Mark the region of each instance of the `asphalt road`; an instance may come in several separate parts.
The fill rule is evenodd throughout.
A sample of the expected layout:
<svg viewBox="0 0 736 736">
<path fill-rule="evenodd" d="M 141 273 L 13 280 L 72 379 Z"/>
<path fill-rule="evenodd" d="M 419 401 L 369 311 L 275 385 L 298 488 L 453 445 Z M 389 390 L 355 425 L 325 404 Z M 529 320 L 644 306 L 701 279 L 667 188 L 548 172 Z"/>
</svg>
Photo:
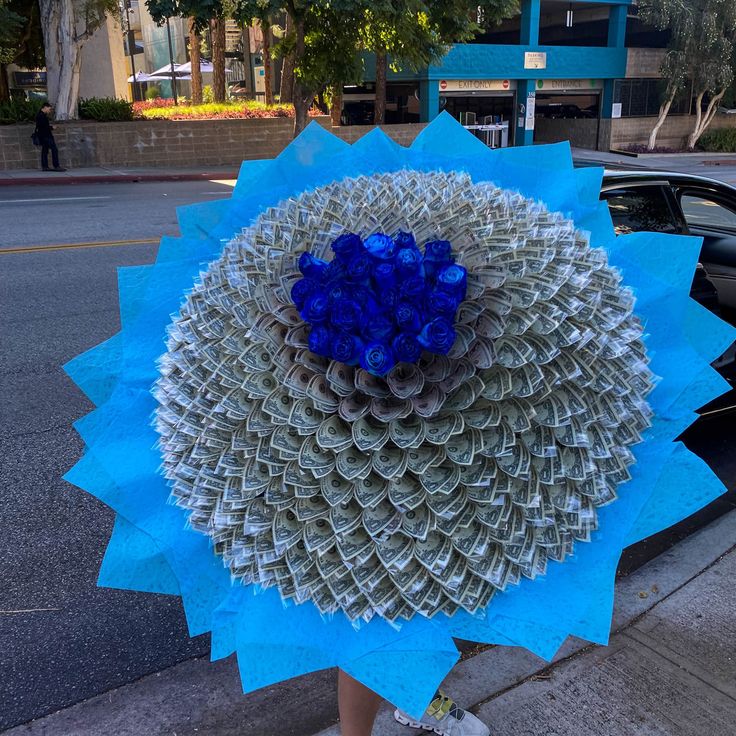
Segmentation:
<svg viewBox="0 0 736 736">
<path fill-rule="evenodd" d="M 60 369 L 66 361 L 114 334 L 119 328 L 116 280 L 116 267 L 153 262 L 157 247 L 153 244 L 6 252 L 11 248 L 33 248 L 55 243 L 149 239 L 176 233 L 175 206 L 226 196 L 230 186 L 205 182 L 0 188 L 0 270 L 0 487 L 0 708 L 0 731 L 206 651 L 204 639 L 189 640 L 178 599 L 97 588 L 96 577 L 114 517 L 104 505 L 66 483 L 61 477 L 81 455 L 82 445 L 71 423 L 94 408 Z"/>
<path fill-rule="evenodd" d="M 118 328 L 116 267 L 153 262 L 156 243 L 53 248 L 51 244 L 153 240 L 176 231 L 175 206 L 225 196 L 231 187 L 211 182 L 181 182 L 0 188 L 0 410 L 0 504 L 0 731 L 79 701 L 206 651 L 206 639 L 188 639 L 179 601 L 175 598 L 96 588 L 96 578 L 114 517 L 105 506 L 60 479 L 81 454 L 82 444 L 70 424 L 93 408 L 60 368 L 69 359 L 114 334 Z M 688 443 L 710 461 L 732 490 L 736 473 L 731 415 L 703 421 L 688 433 Z M 640 546 L 633 559 L 640 561 L 673 542 L 672 536 Z M 705 513 L 715 514 L 733 504 L 733 493 Z"/>
</svg>

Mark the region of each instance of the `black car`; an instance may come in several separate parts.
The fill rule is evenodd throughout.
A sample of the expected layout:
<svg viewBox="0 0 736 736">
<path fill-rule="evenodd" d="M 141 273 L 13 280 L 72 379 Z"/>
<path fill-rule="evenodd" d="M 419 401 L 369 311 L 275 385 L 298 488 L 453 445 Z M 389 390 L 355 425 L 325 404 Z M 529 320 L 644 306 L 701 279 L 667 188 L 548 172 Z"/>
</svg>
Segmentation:
<svg viewBox="0 0 736 736">
<path fill-rule="evenodd" d="M 736 325 L 736 189 L 722 182 L 705 177 L 669 172 L 641 171 L 606 171 L 604 175 L 600 198 L 607 202 L 615 230 L 619 234 L 641 231 L 654 231 L 674 234 L 695 235 L 703 238 L 703 244 L 690 295 L 725 320 Z M 732 384 L 736 386 L 736 344 L 713 364 Z M 736 404 L 734 392 L 730 392 L 707 407 L 713 410 Z"/>
</svg>

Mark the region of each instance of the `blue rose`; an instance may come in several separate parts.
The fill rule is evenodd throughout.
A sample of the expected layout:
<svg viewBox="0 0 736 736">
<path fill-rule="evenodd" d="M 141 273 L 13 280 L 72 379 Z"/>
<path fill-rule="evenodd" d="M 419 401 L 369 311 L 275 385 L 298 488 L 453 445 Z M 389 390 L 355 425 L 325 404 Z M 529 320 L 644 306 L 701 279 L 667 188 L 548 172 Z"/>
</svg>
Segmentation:
<svg viewBox="0 0 736 736">
<path fill-rule="evenodd" d="M 400 333 L 392 340 L 392 348 L 397 362 L 415 363 L 419 359 L 422 349 L 415 335 L 407 333 Z"/>
<path fill-rule="evenodd" d="M 329 301 L 327 296 L 322 292 L 318 291 L 311 294 L 306 300 L 303 308 L 300 313 L 303 319 L 310 324 L 315 324 L 324 322 L 327 318 L 329 314 Z"/>
<path fill-rule="evenodd" d="M 291 290 L 291 298 L 298 310 L 302 310 L 304 306 L 306 299 L 319 287 L 319 283 L 313 279 L 307 278 L 303 278 L 294 283 Z"/>
<path fill-rule="evenodd" d="M 318 281 L 322 281 L 328 268 L 328 264 L 324 260 L 317 258 L 307 251 L 300 255 L 298 263 L 299 270 L 306 277 L 312 278 Z"/>
<path fill-rule="evenodd" d="M 458 297 L 462 300 L 465 296 L 467 284 L 467 272 L 465 268 L 456 264 L 450 264 L 441 269 L 437 275 L 437 284 L 440 289 Z"/>
<path fill-rule="evenodd" d="M 456 312 L 461 300 L 460 298 L 443 291 L 435 289 L 426 297 L 426 309 L 429 315 L 433 317 L 442 316 L 453 322 Z"/>
<path fill-rule="evenodd" d="M 394 238 L 394 242 L 396 247 L 396 250 L 400 250 L 404 248 L 416 248 L 416 242 L 414 237 L 412 233 L 403 231 L 399 231 Z"/>
<path fill-rule="evenodd" d="M 351 232 L 348 232 L 341 235 L 332 242 L 331 247 L 337 258 L 351 259 L 355 257 L 363 251 L 363 243 L 361 239 L 358 235 Z"/>
<path fill-rule="evenodd" d="M 436 262 L 449 262 L 452 257 L 452 252 L 451 243 L 446 240 L 438 240 L 434 241 L 430 241 L 425 244 L 425 260 Z"/>
<path fill-rule="evenodd" d="M 329 282 L 341 281 L 345 276 L 345 266 L 336 259 L 329 262 L 323 272 L 322 281 L 326 283 Z"/>
<path fill-rule="evenodd" d="M 340 284 L 336 282 L 335 285 L 330 288 L 328 292 L 328 297 L 331 305 L 335 303 L 338 300 L 344 298 L 348 298 L 350 293 L 348 289 L 345 285 Z"/>
<path fill-rule="evenodd" d="M 395 359 L 391 348 L 379 342 L 369 343 L 364 349 L 360 357 L 360 364 L 363 369 L 375 375 L 384 376 L 395 364 Z"/>
<path fill-rule="evenodd" d="M 393 321 L 385 315 L 381 313 L 377 313 L 366 316 L 361 324 L 361 331 L 366 340 L 373 342 L 387 342 L 389 338 L 393 335 L 395 329 Z"/>
<path fill-rule="evenodd" d="M 404 280 L 398 288 L 402 300 L 411 301 L 418 303 L 423 299 L 427 286 L 425 279 L 419 275 L 415 275 Z"/>
<path fill-rule="evenodd" d="M 345 268 L 347 280 L 354 283 L 362 283 L 368 281 L 372 273 L 374 265 L 374 260 L 366 253 L 358 255 L 351 260 L 346 262 Z"/>
<path fill-rule="evenodd" d="M 392 262 L 384 261 L 374 266 L 373 277 L 379 290 L 386 290 L 395 286 L 396 282 L 396 270 L 394 265 Z"/>
<path fill-rule="evenodd" d="M 367 251 L 375 258 L 382 260 L 386 260 L 393 257 L 395 250 L 395 245 L 392 238 L 382 233 L 375 233 L 367 238 L 364 244 Z"/>
<path fill-rule="evenodd" d="M 380 303 L 383 308 L 387 310 L 393 310 L 399 302 L 401 297 L 399 287 L 392 288 L 380 291 L 379 296 Z"/>
<path fill-rule="evenodd" d="M 407 247 L 398 251 L 395 258 L 396 267 L 401 275 L 409 275 L 418 273 L 422 265 L 422 256 L 418 249 Z"/>
<path fill-rule="evenodd" d="M 339 331 L 331 335 L 330 346 L 330 353 L 332 358 L 336 361 L 350 365 L 356 365 L 363 350 L 363 343 L 360 339 L 349 333 L 344 331 Z"/>
<path fill-rule="evenodd" d="M 421 331 L 417 338 L 419 343 L 430 352 L 442 354 L 447 354 L 452 347 L 455 340 L 455 332 L 450 322 L 446 318 L 438 317 L 425 325 Z"/>
<path fill-rule="evenodd" d="M 362 311 L 360 305 L 352 299 L 346 298 L 342 298 L 335 301 L 331 310 L 331 324 L 340 330 L 350 332 L 360 323 Z"/>
<path fill-rule="evenodd" d="M 413 306 L 406 302 L 402 302 L 396 307 L 394 315 L 395 319 L 400 331 L 416 334 L 422 329 L 422 319 L 418 310 Z"/>
<path fill-rule="evenodd" d="M 321 325 L 313 326 L 310 332 L 308 343 L 310 351 L 316 354 L 325 356 L 329 354 L 331 339 L 330 333 L 328 329 Z"/>
</svg>

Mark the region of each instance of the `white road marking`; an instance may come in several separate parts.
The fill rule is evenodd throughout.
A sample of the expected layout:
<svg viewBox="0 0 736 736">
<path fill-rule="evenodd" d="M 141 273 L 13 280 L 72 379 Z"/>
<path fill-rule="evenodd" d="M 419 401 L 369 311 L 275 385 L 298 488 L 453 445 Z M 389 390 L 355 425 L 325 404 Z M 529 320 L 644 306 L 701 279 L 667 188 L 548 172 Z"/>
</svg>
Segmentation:
<svg viewBox="0 0 736 736">
<path fill-rule="evenodd" d="M 0 204 L 29 203 L 36 203 L 62 201 L 100 200 L 105 199 L 111 199 L 111 196 L 72 196 L 70 197 L 58 197 L 36 198 L 5 200 L 0 200 Z"/>
</svg>

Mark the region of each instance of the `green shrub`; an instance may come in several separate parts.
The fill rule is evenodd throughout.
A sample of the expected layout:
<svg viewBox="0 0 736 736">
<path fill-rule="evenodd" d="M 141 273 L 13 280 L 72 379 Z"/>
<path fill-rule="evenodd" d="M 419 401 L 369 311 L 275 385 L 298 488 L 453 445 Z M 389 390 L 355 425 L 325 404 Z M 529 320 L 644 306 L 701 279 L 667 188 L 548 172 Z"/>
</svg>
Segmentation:
<svg viewBox="0 0 736 736">
<path fill-rule="evenodd" d="M 87 98 L 79 101 L 79 114 L 80 118 L 93 120 L 102 122 L 121 121 L 128 121 L 133 119 L 133 107 L 132 103 L 124 99 L 108 98 Z"/>
<path fill-rule="evenodd" d="M 7 101 L 0 102 L 0 124 L 9 124 L 29 122 L 34 122 L 37 114 L 41 107 L 42 100 L 27 100 L 24 98 L 12 98 Z"/>
<path fill-rule="evenodd" d="M 159 85 L 155 84 L 150 84 L 146 90 L 145 95 L 146 100 L 153 100 L 161 97 L 161 90 Z"/>
<path fill-rule="evenodd" d="M 214 93 L 211 85 L 207 85 L 203 87 L 202 94 L 202 102 L 205 104 L 214 103 Z"/>
<path fill-rule="evenodd" d="M 703 150 L 713 152 L 736 152 L 736 127 L 733 128 L 709 131 L 703 134 L 699 141 L 699 145 Z"/>
</svg>

